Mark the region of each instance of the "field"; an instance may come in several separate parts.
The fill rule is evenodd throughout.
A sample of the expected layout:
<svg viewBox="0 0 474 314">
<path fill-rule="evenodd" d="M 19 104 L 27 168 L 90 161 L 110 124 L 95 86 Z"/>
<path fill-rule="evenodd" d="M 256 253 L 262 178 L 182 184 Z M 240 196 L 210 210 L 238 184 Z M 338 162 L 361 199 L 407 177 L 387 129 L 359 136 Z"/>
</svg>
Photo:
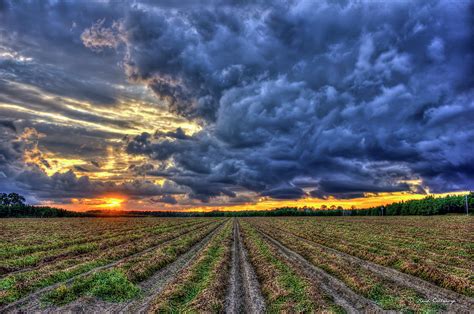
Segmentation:
<svg viewBox="0 0 474 314">
<path fill-rule="evenodd" d="M 280 217 L 238 218 L 100 218 L 18 219 L 0 219 L 0 312 L 182 312 L 326 312 L 333 313 L 393 310 L 407 312 L 468 312 L 474 310 L 474 217 L 448 215 L 424 217 Z"/>
</svg>

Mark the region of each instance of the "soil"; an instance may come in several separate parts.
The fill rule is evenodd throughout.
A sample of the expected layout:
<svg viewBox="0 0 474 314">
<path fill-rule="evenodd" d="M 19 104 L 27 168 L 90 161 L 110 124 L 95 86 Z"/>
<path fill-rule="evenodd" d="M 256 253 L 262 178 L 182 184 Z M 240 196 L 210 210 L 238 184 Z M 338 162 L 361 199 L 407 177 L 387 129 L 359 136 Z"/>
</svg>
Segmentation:
<svg viewBox="0 0 474 314">
<path fill-rule="evenodd" d="M 124 303 L 109 303 L 93 297 L 83 297 L 63 307 L 43 307 L 40 300 L 43 295 L 64 284 L 68 285 L 78 278 L 84 277 L 98 271 L 111 268 L 127 260 L 147 253 L 176 238 L 170 239 L 140 252 L 76 276 L 68 280 L 39 290 L 15 302 L 0 308 L 0 313 L 29 313 L 33 312 L 52 313 L 143 313 L 149 312 L 151 304 L 169 283 L 173 281 L 179 273 L 186 269 L 206 246 L 212 238 L 226 223 L 222 222 L 214 227 L 204 238 L 179 257 L 172 263 L 155 273 L 148 279 L 138 284 L 142 292 L 140 298 Z M 263 313 L 266 309 L 259 282 L 249 258 L 240 233 L 240 227 L 238 219 L 234 218 L 233 222 L 230 272 L 228 276 L 224 312 L 229 313 Z M 312 264 L 298 253 L 290 249 L 271 236 L 271 232 L 267 231 L 263 228 L 256 229 L 263 237 L 267 243 L 273 247 L 281 258 L 287 261 L 308 279 L 316 287 L 329 296 L 348 313 L 380 313 L 385 312 L 378 305 L 355 292 L 338 279 Z M 315 246 L 336 255 L 357 267 L 363 268 L 397 285 L 413 289 L 421 294 L 428 300 L 442 300 L 447 312 L 456 312 L 468 313 L 474 309 L 474 299 L 440 287 L 416 277 L 401 272 L 348 254 L 296 235 L 287 231 L 279 229 L 310 245 Z M 182 233 L 176 237 L 204 228 L 207 224 Z M 227 272 L 221 276 L 227 277 Z"/>
<path fill-rule="evenodd" d="M 77 278 L 82 278 L 99 271 L 109 269 L 125 261 L 145 254 L 169 242 L 174 240 L 178 237 L 188 233 L 196 231 L 196 229 L 191 229 L 157 245 L 109 264 L 95 268 L 91 270 L 71 278 L 67 280 L 41 289 L 15 302 L 9 304 L 0 309 L 0 313 L 23 313 L 40 312 L 44 313 L 53 312 L 59 312 L 63 313 L 74 312 L 74 313 L 81 312 L 81 308 L 89 313 L 94 312 L 88 309 L 97 306 L 97 310 L 100 312 L 104 312 L 108 306 L 108 302 L 104 302 L 93 298 L 83 298 L 70 304 L 65 306 L 60 309 L 55 307 L 44 307 L 41 302 L 41 297 L 60 286 L 72 284 Z M 200 245 L 205 239 L 210 240 L 209 235 L 202 239 L 202 241 L 195 245 L 196 246 Z M 214 228 L 211 233 L 214 233 L 223 224 L 221 223 L 218 227 Z M 207 225 L 196 228 L 198 229 L 206 227 Z M 149 283 L 148 279 L 142 284 Z M 154 275 L 152 278 L 156 278 Z"/>
<path fill-rule="evenodd" d="M 318 285 L 324 292 L 332 297 L 335 303 L 343 308 L 346 312 L 351 313 L 369 312 L 374 313 L 382 312 L 384 311 L 373 302 L 359 295 L 346 286 L 343 282 L 327 273 L 309 262 L 299 254 L 289 249 L 262 231 L 259 231 L 262 236 L 279 251 L 282 257 L 299 267 L 307 277 L 312 279 L 315 285 Z"/>
<path fill-rule="evenodd" d="M 353 264 L 366 269 L 384 278 L 401 286 L 407 287 L 412 289 L 423 295 L 428 300 L 444 300 L 443 304 L 449 311 L 462 312 L 468 312 L 474 310 L 474 299 L 443 288 L 435 285 L 422 279 L 416 277 L 399 271 L 395 269 L 383 266 L 357 257 L 323 245 L 296 235 L 292 233 L 289 234 L 310 245 L 316 246 L 337 255 Z M 280 231 L 287 232 L 283 230 L 279 229 Z"/>
<path fill-rule="evenodd" d="M 249 261 L 247 252 L 242 243 L 238 221 L 234 217 L 233 232 L 232 257 L 228 291 L 226 298 L 226 304 L 225 309 L 226 313 L 263 313 L 265 310 L 265 304 L 256 275 Z"/>
</svg>

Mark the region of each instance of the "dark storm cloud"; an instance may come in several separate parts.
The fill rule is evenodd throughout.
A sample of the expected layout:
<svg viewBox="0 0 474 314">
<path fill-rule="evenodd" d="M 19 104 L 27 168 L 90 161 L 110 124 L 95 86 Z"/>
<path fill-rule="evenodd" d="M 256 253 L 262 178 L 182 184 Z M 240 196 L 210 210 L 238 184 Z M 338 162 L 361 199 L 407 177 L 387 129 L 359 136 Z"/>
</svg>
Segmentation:
<svg viewBox="0 0 474 314">
<path fill-rule="evenodd" d="M 191 135 L 178 128 L 175 132 L 145 133 L 127 140 L 127 153 L 148 156 L 155 166 L 136 168 L 136 174 L 165 177 L 175 182 L 191 198 L 207 202 L 212 198 L 226 197 L 238 199 L 242 191 L 252 191 L 251 195 L 293 199 L 311 195 L 321 197 L 356 197 L 368 192 L 421 191 L 422 187 L 409 186 L 403 182 L 419 178 L 432 192 L 473 189 L 474 159 L 474 127 L 470 118 L 474 112 L 472 28 L 473 23 L 472 6 L 468 1 L 397 2 L 251 1 L 207 1 L 203 4 L 166 2 L 137 1 L 132 5 L 125 2 L 60 2 L 50 3 L 4 2 L 0 14 L 0 46 L 6 59 L 0 62 L 0 76 L 18 84 L 29 84 L 58 95 L 87 100 L 99 106 L 115 106 L 117 101 L 115 84 L 122 84 L 123 71 L 131 82 L 146 85 L 176 114 L 201 124 L 202 130 Z M 70 184 L 72 191 L 91 190 L 86 181 L 70 174 L 50 179 L 49 188 L 59 190 L 62 181 Z M 132 126 L 83 113 L 69 112 L 63 107 L 63 114 L 120 127 Z M 4 161 L 16 157 L 19 144 L 13 140 L 3 145 Z M 102 183 L 90 183 L 99 190 L 125 188 Z M 13 97 L 12 85 L 3 84 L 3 97 Z M 25 104 L 30 96 L 26 93 L 15 101 Z M 50 102 L 40 105 L 57 108 Z"/>
<path fill-rule="evenodd" d="M 157 139 L 138 137 L 127 146 L 130 153 L 145 154 L 157 160 L 173 160 L 182 172 L 192 172 L 202 183 L 244 187 L 277 198 L 299 198 L 306 194 L 298 187 L 280 188 L 302 177 L 312 178 L 315 196 L 359 196 L 366 192 L 378 193 L 410 190 L 409 186 L 400 182 L 411 179 L 422 179 L 424 185 L 437 192 L 473 188 L 473 153 L 474 129 L 468 117 L 472 116 L 474 80 L 470 71 L 473 65 L 471 5 L 467 2 L 393 3 L 335 3 L 294 1 L 267 6 L 208 6 L 204 8 L 159 9 L 152 11 L 137 9 L 129 11 L 121 25 L 127 73 L 131 79 L 147 83 L 159 96 L 167 100 L 172 111 L 189 118 L 204 121 L 205 130 L 186 140 Z M 181 180 L 178 173 L 173 178 L 196 190 L 195 185 Z"/>
<path fill-rule="evenodd" d="M 0 126 L 4 127 L 11 130 L 11 131 L 16 132 L 16 127 L 13 122 L 14 121 L 8 120 L 0 120 Z"/>
<path fill-rule="evenodd" d="M 271 190 L 264 191 L 260 194 L 263 196 L 268 196 L 272 198 L 279 199 L 297 199 L 302 198 L 305 194 L 305 193 L 302 189 L 295 187 L 278 187 L 280 188 L 269 189 Z"/>
<path fill-rule="evenodd" d="M 170 195 L 166 195 L 159 198 L 152 198 L 151 201 L 155 203 L 155 202 L 162 203 L 172 204 L 173 205 L 178 203 L 176 199 L 172 196 Z"/>
<path fill-rule="evenodd" d="M 335 196 L 339 198 L 346 198 L 363 197 L 365 193 L 396 192 L 405 191 L 410 190 L 410 188 L 406 183 L 402 184 L 386 186 L 379 184 L 369 184 L 365 182 L 361 182 L 344 180 L 321 180 L 317 185 L 317 189 L 310 192 L 310 195 L 320 198 L 326 198 L 330 196 Z"/>
<path fill-rule="evenodd" d="M 210 198 L 219 196 L 224 195 L 230 197 L 234 197 L 237 195 L 224 185 L 217 183 L 206 181 L 208 182 L 203 182 L 201 178 L 189 177 L 181 176 L 179 177 L 174 177 L 173 181 L 180 185 L 186 186 L 192 189 L 192 193 L 188 195 L 191 199 L 197 199 L 205 203 L 209 202 Z"/>
<path fill-rule="evenodd" d="M 15 139 L 16 131 L 16 127 L 12 121 L 6 120 L 2 120 L 0 123 L 0 181 L 2 177 L 5 178 L 7 174 L 11 173 L 10 166 L 14 164 L 17 160 L 21 158 L 22 154 L 22 148 L 20 144 Z"/>
</svg>

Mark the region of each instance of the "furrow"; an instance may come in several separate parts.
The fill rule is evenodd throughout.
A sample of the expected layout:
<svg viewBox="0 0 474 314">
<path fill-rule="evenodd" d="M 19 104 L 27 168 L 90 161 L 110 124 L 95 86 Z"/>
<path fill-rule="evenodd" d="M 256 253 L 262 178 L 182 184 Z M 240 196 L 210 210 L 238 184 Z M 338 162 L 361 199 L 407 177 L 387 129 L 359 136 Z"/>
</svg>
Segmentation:
<svg viewBox="0 0 474 314">
<path fill-rule="evenodd" d="M 226 313 L 263 313 L 265 310 L 265 304 L 256 275 L 249 261 L 246 250 L 242 244 L 239 225 L 237 220 L 234 217 L 233 228 L 232 264 L 228 291 L 226 299 Z"/>
<path fill-rule="evenodd" d="M 386 279 L 395 283 L 412 289 L 422 294 L 429 299 L 441 300 L 446 301 L 445 304 L 450 310 L 457 311 L 471 311 L 474 307 L 474 299 L 457 293 L 453 291 L 440 287 L 417 277 L 401 272 L 395 269 L 383 266 L 334 249 L 315 242 L 281 229 L 277 228 L 281 231 L 288 233 L 300 240 L 310 245 L 315 246 L 339 256 L 344 259 L 357 266 L 368 270 Z"/>
<path fill-rule="evenodd" d="M 19 300 L 4 306 L 0 309 L 0 313 L 11 313 L 37 310 L 41 307 L 40 297 L 46 293 L 58 288 L 59 286 L 73 283 L 76 279 L 85 277 L 96 272 L 109 269 L 125 261 L 138 257 L 154 250 L 179 237 L 206 227 L 207 225 L 198 228 L 186 231 L 177 235 L 143 251 L 136 253 L 103 266 L 97 267 L 86 272 L 70 278 L 69 279 L 41 289 L 34 292 Z"/>
<path fill-rule="evenodd" d="M 361 311 L 375 313 L 383 312 L 383 310 L 373 302 L 359 295 L 346 286 L 343 282 L 313 265 L 300 255 L 285 246 L 261 230 L 257 229 L 260 234 L 277 248 L 280 253 L 288 260 L 292 261 L 300 266 L 303 271 L 308 277 L 312 278 L 315 282 L 324 292 L 333 297 L 335 303 L 345 309 L 349 313 L 360 313 Z"/>
</svg>

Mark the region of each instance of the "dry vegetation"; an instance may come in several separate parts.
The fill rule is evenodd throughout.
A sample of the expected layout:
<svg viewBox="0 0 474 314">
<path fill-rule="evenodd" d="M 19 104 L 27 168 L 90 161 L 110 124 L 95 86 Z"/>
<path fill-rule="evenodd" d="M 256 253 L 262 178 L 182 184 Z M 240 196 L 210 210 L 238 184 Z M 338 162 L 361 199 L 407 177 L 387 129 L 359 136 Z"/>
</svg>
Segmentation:
<svg viewBox="0 0 474 314">
<path fill-rule="evenodd" d="M 255 223 L 265 228 L 269 228 L 277 232 L 283 230 L 290 235 L 295 235 L 315 242 L 325 247 L 329 247 L 381 265 L 391 267 L 468 296 L 474 296 L 474 283 L 471 276 L 474 265 L 473 253 L 474 245 L 474 219 L 463 216 L 434 216 L 432 217 L 359 217 L 343 218 L 307 219 L 294 218 L 256 219 Z"/>
<path fill-rule="evenodd" d="M 241 218 L 237 220 L 226 218 L 117 218 L 5 219 L 1 221 L 0 248 L 0 312 L 55 310 L 75 310 L 78 305 L 87 311 L 120 311 L 124 309 L 139 309 L 152 312 L 223 312 L 230 299 L 239 302 L 230 302 L 242 310 L 253 308 L 255 290 L 262 297 L 259 309 L 271 312 L 342 312 L 354 310 L 388 310 L 424 312 L 469 310 L 473 305 L 473 218 L 462 216 L 437 217 L 381 217 Z"/>
</svg>

